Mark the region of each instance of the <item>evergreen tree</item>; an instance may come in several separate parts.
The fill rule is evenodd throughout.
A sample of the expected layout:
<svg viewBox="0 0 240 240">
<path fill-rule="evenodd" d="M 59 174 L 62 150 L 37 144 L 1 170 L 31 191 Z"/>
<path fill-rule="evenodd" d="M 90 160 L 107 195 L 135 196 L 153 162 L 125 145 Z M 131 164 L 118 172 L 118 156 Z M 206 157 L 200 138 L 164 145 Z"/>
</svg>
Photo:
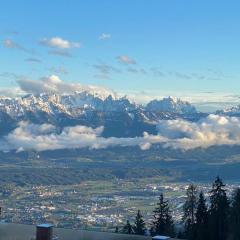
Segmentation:
<svg viewBox="0 0 240 240">
<path fill-rule="evenodd" d="M 119 230 L 118 226 L 116 226 L 115 231 L 115 233 L 119 233 Z"/>
<path fill-rule="evenodd" d="M 150 229 L 152 235 L 163 235 L 174 236 L 174 225 L 172 217 L 170 212 L 169 207 L 168 201 L 164 200 L 163 194 L 161 194 L 159 198 L 159 203 L 158 201 L 157 206 L 154 211 L 154 219 L 152 224 L 151 231 Z"/>
<path fill-rule="evenodd" d="M 183 214 L 184 230 L 184 234 L 187 239 L 194 239 L 194 232 L 195 216 L 197 204 L 197 190 L 195 185 L 191 184 L 187 187 L 186 196 L 187 197 L 183 207 L 184 216 Z"/>
<path fill-rule="evenodd" d="M 169 236 L 174 237 L 175 235 L 174 222 L 170 211 L 168 207 L 168 211 L 166 213 L 166 235 Z"/>
<path fill-rule="evenodd" d="M 125 226 L 123 228 L 122 232 L 126 234 L 133 234 L 133 228 L 128 219 L 127 222 Z"/>
<path fill-rule="evenodd" d="M 134 233 L 138 235 L 144 235 L 146 230 L 145 223 L 143 219 L 143 217 L 140 211 L 141 210 L 138 210 L 137 215 L 135 221 L 135 223 L 133 227 Z"/>
<path fill-rule="evenodd" d="M 233 194 L 231 209 L 230 214 L 231 212 L 230 219 L 230 224 L 231 222 L 230 229 L 231 235 L 233 240 L 239 240 L 240 238 L 240 188 L 239 188 L 235 190 Z"/>
<path fill-rule="evenodd" d="M 196 223 L 194 229 L 194 235 L 196 240 L 207 240 L 209 239 L 208 224 L 208 219 L 209 219 L 207 206 L 206 205 L 206 201 L 203 192 L 200 192 L 199 197 L 197 204 L 197 208 L 195 217 L 196 219 Z"/>
<path fill-rule="evenodd" d="M 183 239 L 184 237 L 184 235 L 182 231 L 180 231 L 182 230 L 178 231 L 177 235 L 177 239 Z"/>
<path fill-rule="evenodd" d="M 211 202 L 210 209 L 210 222 L 209 220 L 210 238 L 212 240 L 225 240 L 227 239 L 228 231 L 228 220 L 229 204 L 226 193 L 225 186 L 222 181 L 218 176 L 213 184 L 212 189 L 210 192 L 210 204 Z"/>
</svg>

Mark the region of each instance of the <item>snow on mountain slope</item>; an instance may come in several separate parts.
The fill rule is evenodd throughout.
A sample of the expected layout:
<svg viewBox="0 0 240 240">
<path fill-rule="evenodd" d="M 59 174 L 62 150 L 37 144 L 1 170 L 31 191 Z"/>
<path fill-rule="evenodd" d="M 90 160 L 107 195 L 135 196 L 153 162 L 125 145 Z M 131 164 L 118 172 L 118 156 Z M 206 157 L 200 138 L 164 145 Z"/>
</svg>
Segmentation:
<svg viewBox="0 0 240 240">
<path fill-rule="evenodd" d="M 189 103 L 190 102 L 182 101 L 182 100 L 171 97 L 167 97 L 169 98 L 164 98 L 161 100 L 153 100 L 147 104 L 146 108 L 148 111 L 155 112 L 176 113 L 174 114 L 193 114 L 197 113 L 196 108 Z"/>
<path fill-rule="evenodd" d="M 64 95 L 56 94 L 45 94 L 45 93 L 37 95 L 30 94 L 25 96 L 21 98 L 4 98 L 0 99 L 0 110 L 10 115 L 11 117 L 16 118 L 23 116 L 28 111 L 34 112 L 39 111 L 44 112 L 48 114 L 56 114 L 63 113 L 69 115 L 74 116 L 78 115 L 79 109 L 83 112 L 87 110 L 97 111 L 102 112 L 127 112 L 138 111 L 144 114 L 144 118 L 148 119 L 143 112 L 151 112 L 152 114 L 157 113 L 161 113 L 165 116 L 191 114 L 196 114 L 197 112 L 194 106 L 187 102 L 182 101 L 179 99 L 175 99 L 171 97 L 165 98 L 161 100 L 154 100 L 148 103 L 146 107 L 131 102 L 125 97 L 120 98 L 112 95 L 111 94 L 107 96 L 101 98 L 90 93 L 86 91 L 82 92 L 76 92 L 73 94 L 62 94 Z"/>
<path fill-rule="evenodd" d="M 57 94 L 51 94 L 27 95 L 21 98 L 14 98 L 12 99 L 8 98 L 4 98 L 0 99 L 0 110 L 7 113 L 12 117 L 15 118 L 23 116 L 27 111 L 35 112 L 40 111 L 50 114 L 64 113 L 70 115 L 75 115 L 75 111 L 78 109 L 86 110 L 105 111 L 130 111 L 136 109 L 137 105 L 132 103 L 126 98 L 116 98 L 116 96 L 109 95 L 103 99 L 103 97 L 99 98 L 88 92 L 84 91 L 85 92 L 77 92 L 73 94 L 66 95 L 66 94 L 61 95 Z"/>
<path fill-rule="evenodd" d="M 240 105 L 239 105 L 237 106 L 236 106 L 222 110 L 217 111 L 216 114 L 220 115 L 233 116 L 240 117 Z"/>
<path fill-rule="evenodd" d="M 104 91 L 102 93 L 91 89 L 88 91 L 79 91 L 69 94 L 46 93 L 34 94 L 29 94 L 23 97 L 17 98 L 0 98 L 0 119 L 2 115 L 6 119 L 11 119 L 0 123 L 3 129 L 13 129 L 19 121 L 26 121 L 38 124 L 49 123 L 57 127 L 62 128 L 68 126 L 82 125 L 92 127 L 104 126 L 104 130 L 103 135 L 108 136 L 115 136 L 119 137 L 132 136 L 142 136 L 143 132 L 156 133 L 156 125 L 159 120 L 164 119 L 169 119 L 184 118 L 193 121 L 198 120 L 201 116 L 191 104 L 178 99 L 176 100 L 170 97 L 162 100 L 153 100 L 145 107 L 132 102 L 126 97 L 119 97 L 112 92 Z M 9 126 L 8 122 L 12 123 Z"/>
</svg>

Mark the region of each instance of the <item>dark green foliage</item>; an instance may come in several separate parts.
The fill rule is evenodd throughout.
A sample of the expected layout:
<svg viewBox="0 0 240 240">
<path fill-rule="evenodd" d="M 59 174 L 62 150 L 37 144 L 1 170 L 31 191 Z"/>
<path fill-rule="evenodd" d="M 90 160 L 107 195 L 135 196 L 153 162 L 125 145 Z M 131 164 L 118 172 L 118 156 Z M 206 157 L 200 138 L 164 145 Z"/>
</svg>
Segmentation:
<svg viewBox="0 0 240 240">
<path fill-rule="evenodd" d="M 158 201 L 157 206 L 154 211 L 154 218 L 151 229 L 150 228 L 151 235 L 161 235 L 174 236 L 174 225 L 170 210 L 169 209 L 169 205 L 168 201 L 164 200 L 163 194 L 161 194 L 159 198 L 159 203 Z"/>
<path fill-rule="evenodd" d="M 227 197 L 225 186 L 220 178 L 218 176 L 212 185 L 212 189 L 210 192 L 210 207 L 208 209 L 203 192 L 200 192 L 198 199 L 197 194 L 196 186 L 190 184 L 187 190 L 187 198 L 184 207 L 184 214 L 183 218 L 184 222 L 184 232 L 180 229 L 177 235 L 178 239 L 197 240 L 240 240 L 240 188 L 234 191 L 231 202 L 231 206 L 229 206 L 229 201 Z M 175 235 L 174 224 L 169 207 L 169 203 L 164 198 L 163 194 L 161 194 L 157 206 L 154 211 L 153 221 L 150 229 L 151 235 L 164 235 L 173 237 Z M 122 232 L 128 234 L 133 234 L 144 235 L 146 229 L 144 221 L 140 211 L 138 211 L 133 227 L 128 220 L 126 224 L 123 228 Z M 118 228 L 114 231 L 118 233 Z"/>
<path fill-rule="evenodd" d="M 209 219 L 208 210 L 206 205 L 206 201 L 203 192 L 200 192 L 199 197 L 197 204 L 197 208 L 195 216 L 196 220 L 196 222 L 194 226 L 194 232 L 195 240 L 207 240 L 209 239 L 209 235 L 208 220 Z"/>
<path fill-rule="evenodd" d="M 186 200 L 183 207 L 184 216 L 183 214 L 184 230 L 184 236 L 188 239 L 194 239 L 194 232 L 195 216 L 197 205 L 197 193 L 196 186 L 195 186 L 192 184 L 190 184 L 186 192 Z"/>
<path fill-rule="evenodd" d="M 184 233 L 180 230 L 177 234 L 177 239 L 183 239 L 184 237 Z"/>
<path fill-rule="evenodd" d="M 212 189 L 210 193 L 210 203 L 211 203 L 209 212 L 210 214 L 209 223 L 210 235 L 210 239 L 213 240 L 225 240 L 227 239 L 228 231 L 228 222 L 229 204 L 226 193 L 225 186 L 222 181 L 218 176 L 213 184 Z"/>
<path fill-rule="evenodd" d="M 134 233 L 138 235 L 144 235 L 146 230 L 145 221 L 144 223 L 143 217 L 140 211 L 141 210 L 138 210 L 137 215 L 135 221 L 135 223 L 133 227 Z"/>
<path fill-rule="evenodd" d="M 233 194 L 231 207 L 230 214 L 230 235 L 232 236 L 232 240 L 239 240 L 240 238 L 240 188 L 239 188 L 235 190 Z"/>
<path fill-rule="evenodd" d="M 115 233 L 119 233 L 119 230 L 118 226 L 116 226 L 115 231 Z"/>
<path fill-rule="evenodd" d="M 72 167 L 49 167 L 49 162 L 46 162 L 45 167 L 38 167 L 38 165 L 35 167 L 14 167 L 14 172 L 12 167 L 0 167 L 0 184 L 13 184 L 17 185 L 22 186 L 30 184 L 37 185 L 61 185 L 78 184 L 84 181 L 112 180 L 117 178 L 126 179 L 136 179 L 155 176 L 161 177 L 171 175 L 168 171 L 163 170 L 159 169 L 147 168 L 134 168 L 130 167 L 128 168 L 122 167 L 122 165 L 106 167 L 89 167 L 83 166 L 81 167 L 77 166 L 76 168 Z"/>
<path fill-rule="evenodd" d="M 126 225 L 125 224 L 122 230 L 123 233 L 128 234 L 133 234 L 133 228 L 129 221 L 128 219 Z"/>
<path fill-rule="evenodd" d="M 86 180 L 108 180 L 116 178 L 126 179 L 155 177 L 166 178 L 171 181 L 186 181 L 191 178 L 194 181 L 209 181 L 213 175 L 219 174 L 229 180 L 239 180 L 240 163 L 231 161 L 231 159 L 235 159 L 240 153 L 240 146 L 225 146 L 223 147 L 217 146 L 206 149 L 199 148 L 194 150 L 182 151 L 176 149 L 166 148 L 154 144 L 149 150 L 143 151 L 138 147 L 118 147 L 103 149 L 66 149 L 37 153 L 12 151 L 7 153 L 1 152 L 0 165 L 0 182 L 5 183 L 13 183 L 19 185 L 31 184 L 44 185 L 60 185 L 77 184 Z M 38 154 L 40 158 L 35 158 L 34 154 Z M 84 171 L 87 169 L 88 173 Z"/>
</svg>

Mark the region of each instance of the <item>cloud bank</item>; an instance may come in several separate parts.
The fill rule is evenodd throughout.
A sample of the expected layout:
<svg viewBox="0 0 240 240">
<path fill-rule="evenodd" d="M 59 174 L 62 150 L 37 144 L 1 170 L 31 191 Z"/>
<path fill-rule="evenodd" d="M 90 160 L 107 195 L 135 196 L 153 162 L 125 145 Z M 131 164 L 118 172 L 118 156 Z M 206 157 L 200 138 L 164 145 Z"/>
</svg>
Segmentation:
<svg viewBox="0 0 240 240">
<path fill-rule="evenodd" d="M 25 92 L 25 93 L 34 94 L 34 95 L 43 93 L 60 94 L 72 94 L 76 92 L 88 91 L 95 95 L 96 96 L 104 96 L 106 97 L 110 95 L 114 96 L 117 94 L 116 93 L 110 90 L 103 87 L 90 85 L 84 85 L 77 83 L 70 83 L 62 81 L 57 75 L 51 75 L 51 76 L 43 78 L 37 81 L 35 80 L 21 79 L 17 80 L 18 83 L 21 90 Z"/>
<path fill-rule="evenodd" d="M 38 125 L 25 122 L 20 122 L 18 127 L 5 137 L 1 139 L 0 143 L 0 150 L 4 151 L 15 150 L 19 151 L 28 150 L 44 151 L 47 150 L 68 149 L 85 148 L 97 149 L 110 147 L 111 146 L 138 146 L 142 149 L 145 150 L 149 148 L 151 143 L 159 142 L 160 138 L 159 136 L 157 137 L 149 135 L 146 132 L 143 137 L 129 138 L 119 138 L 113 137 L 105 138 L 101 136 L 103 130 L 102 126 L 94 129 L 89 127 L 83 126 L 65 127 L 60 133 L 53 125 L 47 124 Z"/>
<path fill-rule="evenodd" d="M 63 149 L 89 148 L 93 149 L 97 149 L 120 146 L 139 146 L 142 150 L 146 150 L 150 148 L 152 144 L 161 144 L 165 147 L 170 147 L 176 149 L 188 150 L 198 148 L 207 148 L 211 146 L 222 145 L 240 145 L 240 118 L 232 117 L 226 117 L 215 115 L 209 115 L 209 116 L 195 123 L 182 120 L 161 120 L 157 126 L 158 134 L 156 135 L 151 135 L 145 132 L 142 137 L 126 138 L 119 138 L 113 137 L 105 138 L 101 136 L 104 129 L 102 126 L 94 129 L 89 127 L 83 126 L 66 127 L 61 131 L 55 128 L 55 126 L 48 124 L 38 125 L 25 122 L 20 122 L 18 127 L 0 140 L 0 150 L 4 151 L 15 150 L 34 150 L 39 151 Z"/>
<path fill-rule="evenodd" d="M 157 127 L 159 134 L 163 137 L 167 139 L 165 146 L 169 146 L 173 148 L 180 148 L 185 150 L 192 149 L 200 147 L 205 148 L 216 145 L 240 145 L 240 118 L 215 115 L 212 114 L 207 117 L 195 123 L 182 120 L 175 120 L 161 121 Z"/>
</svg>

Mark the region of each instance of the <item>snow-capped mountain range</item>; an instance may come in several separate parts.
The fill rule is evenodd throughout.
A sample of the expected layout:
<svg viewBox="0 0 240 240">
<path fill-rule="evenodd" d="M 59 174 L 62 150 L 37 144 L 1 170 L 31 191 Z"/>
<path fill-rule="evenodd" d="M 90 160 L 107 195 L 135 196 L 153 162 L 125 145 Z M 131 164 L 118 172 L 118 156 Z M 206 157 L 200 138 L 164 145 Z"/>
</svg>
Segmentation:
<svg viewBox="0 0 240 240">
<path fill-rule="evenodd" d="M 164 98 L 161 100 L 153 100 L 144 106 L 131 101 L 126 97 L 119 97 L 113 92 L 106 92 L 102 93 L 99 89 L 87 89 L 70 94 L 43 93 L 34 95 L 32 94 L 17 98 L 0 98 L 0 129 L 1 135 L 7 133 L 16 127 L 19 121 L 29 121 L 37 124 L 50 123 L 60 128 L 67 126 L 82 125 L 93 127 L 104 126 L 104 136 L 130 137 L 137 136 L 141 136 L 144 131 L 155 134 L 156 132 L 156 124 L 159 120 L 166 119 L 172 119 L 183 118 L 192 121 L 198 120 L 202 117 L 206 116 L 206 114 L 198 112 L 195 107 L 188 102 L 171 97 Z M 228 112 L 223 111 L 218 114 L 228 114 L 231 112 L 237 112 L 237 107 Z M 240 107 L 238 107 L 238 112 L 240 112 Z"/>
<path fill-rule="evenodd" d="M 229 116 L 240 117 L 240 105 L 238 105 L 233 107 L 232 107 L 222 110 L 217 111 L 216 114 L 227 116 Z"/>
<path fill-rule="evenodd" d="M 15 119 L 21 118 L 28 112 L 36 112 L 40 111 L 49 114 L 57 114 L 61 113 L 73 116 L 78 116 L 84 114 L 87 110 L 105 112 L 131 112 L 137 110 L 159 113 L 186 115 L 196 114 L 197 112 L 194 106 L 187 102 L 172 97 L 164 98 L 161 100 L 154 100 L 148 103 L 145 107 L 130 101 L 127 97 L 117 97 L 111 94 L 105 97 L 92 94 L 86 91 L 81 92 L 77 92 L 73 94 L 48 94 L 44 93 L 36 95 L 31 94 L 20 98 L 0 98 L 0 111 L 7 113 L 11 117 Z"/>
</svg>

